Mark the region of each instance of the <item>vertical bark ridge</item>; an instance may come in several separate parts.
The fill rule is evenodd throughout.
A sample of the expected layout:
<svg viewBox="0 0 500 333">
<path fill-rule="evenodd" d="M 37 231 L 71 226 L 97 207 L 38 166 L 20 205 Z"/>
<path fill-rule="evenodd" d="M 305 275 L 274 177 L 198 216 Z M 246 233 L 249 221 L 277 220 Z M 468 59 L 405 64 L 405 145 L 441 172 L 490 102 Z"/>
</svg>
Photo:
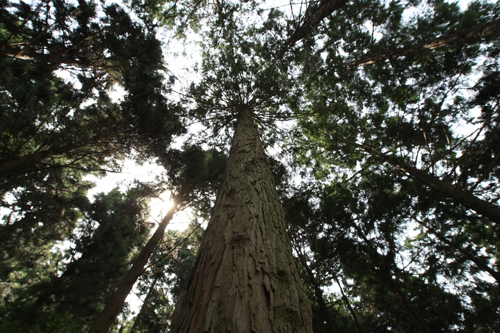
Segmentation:
<svg viewBox="0 0 500 333">
<path fill-rule="evenodd" d="M 312 332 L 312 325 L 310 304 L 303 291 L 291 252 L 291 247 L 287 236 L 283 210 L 279 201 L 272 174 L 255 126 L 253 113 L 248 108 L 240 111 L 233 139 L 230 155 L 216 203 L 201 245 L 187 291 L 182 293 L 173 316 L 171 332 Z"/>
</svg>

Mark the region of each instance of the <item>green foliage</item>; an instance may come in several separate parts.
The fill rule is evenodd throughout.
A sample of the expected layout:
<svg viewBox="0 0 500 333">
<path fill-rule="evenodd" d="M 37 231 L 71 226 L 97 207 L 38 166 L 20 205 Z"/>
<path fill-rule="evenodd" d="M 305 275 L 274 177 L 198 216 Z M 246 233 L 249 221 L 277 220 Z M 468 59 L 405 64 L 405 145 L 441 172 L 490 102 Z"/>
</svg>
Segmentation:
<svg viewBox="0 0 500 333">
<path fill-rule="evenodd" d="M 3 111 L 1 116 L 0 170 L 2 177 L 54 167 L 68 167 L 89 171 L 98 171 L 135 149 L 150 156 L 159 156 L 170 142 L 173 135 L 180 134 L 183 130 L 177 115 L 180 108 L 166 99 L 167 87 L 162 83 L 164 69 L 160 43 L 153 33 L 139 23 L 132 21 L 126 12 L 115 4 L 102 9 L 104 16 L 98 17 L 97 6 L 81 1 L 78 6 L 60 3 L 50 4 L 44 9 L 43 3 L 20 6 L 9 2 L 2 2 L 0 13 L 6 22 L 2 29 L 4 38 L 0 43 L 4 46 L 0 55 L 0 85 L 3 91 L 0 95 Z M 121 101 L 113 102 L 109 96 L 110 90 L 116 84 L 120 84 L 126 91 Z M 71 70 L 70 75 L 73 82 L 61 79 L 56 71 L 60 69 Z M 17 45 L 27 45 L 22 49 Z"/>
<path fill-rule="evenodd" d="M 80 219 L 63 239 L 70 239 L 72 244 L 65 254 L 54 250 L 54 243 L 48 243 L 45 247 L 38 246 L 34 248 L 39 253 L 37 262 L 27 265 L 23 260 L 22 254 L 17 253 L 18 259 L 11 255 L 10 260 L 18 266 L 11 265 L 11 272 L 4 272 L 1 282 L 12 287 L 4 291 L 5 296 L 1 309 L 3 316 L 12 323 L 16 320 L 21 330 L 34 330 L 38 327 L 43 331 L 52 331 L 51 326 L 74 325 L 73 330 L 80 331 L 96 318 L 110 295 L 118 285 L 128 269 L 128 265 L 133 261 L 138 248 L 143 245 L 148 230 L 145 226 L 143 219 L 145 208 L 145 197 L 151 194 L 146 188 L 131 189 L 124 195 L 116 189 L 106 194 L 97 195 L 94 202 L 80 209 Z M 26 244 L 18 248 L 24 249 Z M 64 318 L 59 316 L 65 312 Z"/>
<path fill-rule="evenodd" d="M 290 232 L 316 316 L 315 331 L 407 331 L 422 332 L 468 330 L 497 327 L 497 316 L 475 317 L 488 304 L 498 314 L 496 299 L 477 293 L 481 286 L 497 290 L 494 280 L 498 278 L 497 218 L 487 210 L 498 211 L 498 146 L 497 142 L 498 102 L 497 90 L 498 54 L 498 33 L 463 42 L 446 39 L 455 34 L 466 34 L 480 24 L 495 25 L 498 17 L 498 4 L 474 1 L 464 10 L 458 4 L 441 1 L 358 2 L 348 3 L 313 29 L 313 35 L 290 47 L 284 43 L 305 18 L 286 21 L 286 13 L 276 9 L 258 11 L 261 21 L 250 19 L 247 12 L 238 13 L 238 5 L 226 4 L 223 8 L 224 21 L 218 21 L 205 35 L 203 60 L 200 71 L 201 81 L 191 85 L 187 102 L 195 102 L 187 115 L 208 127 L 220 147 L 227 146 L 236 115 L 243 108 L 251 108 L 261 126 L 264 140 L 270 146 L 285 137 L 275 124 L 282 119 L 297 119 L 296 127 L 288 136 L 287 148 L 302 179 L 301 190 L 279 183 L 290 224 Z M 360 67 L 352 65 L 371 57 L 377 60 Z M 289 167 L 280 168 L 276 162 L 276 174 L 286 175 Z M 441 46 L 423 47 L 438 40 Z M 423 10 L 419 13 L 413 10 L 420 5 Z M 305 12 L 312 15 L 314 5 Z"/>
<path fill-rule="evenodd" d="M 3 333 L 24 333 L 22 332 L 35 333 L 51 332 L 60 333 L 77 333 L 81 332 L 81 328 L 77 326 L 74 320 L 66 313 L 61 315 L 52 310 L 48 316 L 46 325 L 42 328 L 38 325 L 28 329 L 17 321 L 9 321 L 5 318 L 0 321 L 0 332 Z"/>
<path fill-rule="evenodd" d="M 160 161 L 167 171 L 169 187 L 180 196 L 186 200 L 192 205 L 195 205 L 197 210 L 206 214 L 210 211 L 212 205 L 213 195 L 218 187 L 226 164 L 227 159 L 226 155 L 216 149 L 203 150 L 200 146 L 194 145 L 185 145 L 182 150 L 170 149 Z"/>
<path fill-rule="evenodd" d="M 303 98 L 296 104 L 290 104 L 299 120 L 289 146 L 295 160 L 295 166 L 314 179 L 306 178 L 302 188 L 285 200 L 291 235 L 301 262 L 303 279 L 309 289 L 317 319 L 314 326 L 320 331 L 470 331 L 480 328 L 493 332 L 498 325 L 498 300 L 478 291 L 487 286 L 493 296 L 498 290 L 498 248 L 496 244 L 498 218 L 473 205 L 472 201 L 479 199 L 484 208 L 498 209 L 498 153 L 496 139 L 498 112 L 496 81 L 498 62 L 492 50 L 498 47 L 498 34 L 472 43 L 455 43 L 436 48 L 418 49 L 404 55 L 382 58 L 361 68 L 350 68 L 346 64 L 420 43 L 427 43 L 480 23 L 492 23 L 498 15 L 498 4 L 474 2 L 463 11 L 457 4 L 434 1 L 428 3 L 424 13 L 403 21 L 402 12 L 411 6 L 403 2 L 350 7 L 331 16 L 316 36 L 296 50 L 297 84 L 303 91 Z M 483 305 L 492 310 L 488 317 L 476 317 Z M 315 287 L 335 289 L 330 295 L 318 295 Z M 318 296 L 328 304 L 322 309 Z M 325 310 L 334 320 L 328 324 Z"/>
<path fill-rule="evenodd" d="M 141 295 L 145 296 L 140 312 L 137 314 L 130 332 L 166 332 L 169 327 L 172 314 L 174 310 L 174 306 L 182 290 L 186 289 L 195 262 L 197 249 L 201 241 L 201 237 L 203 230 L 197 222 L 190 224 L 189 228 L 182 232 L 174 231 L 168 231 L 163 242 L 156 253 L 151 258 L 152 264 L 147 272 L 141 276 L 137 287 Z"/>
<path fill-rule="evenodd" d="M 190 201 L 200 215 L 208 216 L 225 163 L 232 129 L 239 110 L 251 108 L 267 148 L 278 147 L 283 160 L 269 159 L 289 222 L 289 230 L 302 278 L 314 309 L 314 332 L 349 331 L 372 332 L 499 331 L 500 299 L 498 286 L 500 269 L 498 204 L 500 180 L 499 100 L 500 84 L 498 32 L 463 40 L 462 36 L 484 25 L 493 27 L 500 14 L 498 3 L 475 0 L 463 8 L 457 3 L 442 1 L 348 1 L 311 30 L 309 36 L 292 45 L 286 42 L 322 2 L 312 1 L 305 10 L 289 4 L 271 9 L 261 2 L 128 1 L 144 22 L 136 22 L 117 5 L 105 7 L 93 2 L 78 1 L 78 5 L 54 1 L 27 3 L 2 1 L 0 7 L 0 188 L 3 207 L 11 211 L 0 226 L 2 300 L 0 305 L 1 331 L 70 331 L 88 326 L 132 258 L 130 249 L 141 244 L 144 230 L 141 220 L 142 194 L 113 191 L 91 203 L 85 196 L 91 185 L 81 180 L 85 174 L 117 167 L 114 162 L 135 150 L 141 156 L 155 156 L 167 170 L 168 184 L 175 194 Z M 137 332 L 167 330 L 174 302 L 187 281 L 197 248 L 194 236 L 171 232 L 155 255 L 152 266 L 141 278 L 139 289 L 145 303 L 131 330 Z M 167 101 L 169 86 L 164 83 L 161 47 L 153 29 L 168 26 L 179 38 L 198 31 L 202 38 L 203 57 L 198 76 L 179 103 Z M 207 127 L 180 150 L 168 148 L 173 137 L 184 132 L 182 124 L 195 122 Z M 40 311 L 42 323 L 27 326 L 15 316 Z M 113 102 L 108 93 L 115 83 L 126 89 L 123 99 Z M 72 252 L 62 253 L 52 249 L 66 239 L 72 243 Z M 73 82 L 58 77 L 58 69 L 71 69 Z M 295 127 L 282 126 L 282 119 Z"/>
<path fill-rule="evenodd" d="M 163 82 L 164 68 L 160 42 L 156 39 L 154 31 L 131 19 L 125 10 L 116 4 L 107 6 L 85 0 L 74 3 L 55 1 L 24 2 L 2 1 L 0 5 L 0 91 L 0 190 L 3 213 L 0 234 L 2 252 L 0 264 L 2 291 L 1 313 L 11 320 L 29 318 L 18 322 L 26 329 L 36 327 L 38 320 L 44 332 L 50 323 L 48 313 L 62 314 L 67 311 L 70 319 L 76 319 L 80 329 L 92 321 L 125 271 L 135 247 L 141 244 L 146 230 L 140 223 L 146 190 L 129 191 L 126 198 L 116 190 L 97 198 L 93 204 L 85 196 L 92 185 L 82 178 L 91 173 L 103 175 L 109 170 L 118 171 L 117 161 L 133 153 L 138 159 L 161 157 L 173 136 L 184 132 L 178 116 L 179 107 L 166 99 L 167 87 Z M 124 96 L 115 101 L 109 95 L 117 84 L 124 89 Z M 72 250 L 67 253 L 56 249 L 69 246 Z"/>
</svg>

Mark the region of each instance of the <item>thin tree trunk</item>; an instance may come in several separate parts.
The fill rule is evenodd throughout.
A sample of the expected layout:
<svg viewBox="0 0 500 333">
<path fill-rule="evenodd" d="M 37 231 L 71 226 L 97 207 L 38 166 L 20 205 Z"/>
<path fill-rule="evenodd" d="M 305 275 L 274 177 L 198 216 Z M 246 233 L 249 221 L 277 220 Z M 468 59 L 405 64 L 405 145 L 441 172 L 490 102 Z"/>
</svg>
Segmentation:
<svg viewBox="0 0 500 333">
<path fill-rule="evenodd" d="M 66 64 L 72 66 L 80 66 L 87 67 L 88 65 L 73 59 L 52 53 L 41 53 L 37 52 L 31 47 L 27 45 L 23 48 L 15 47 L 9 45 L 5 45 L 0 50 L 0 54 L 1 54 L 7 57 L 24 60 L 31 61 L 43 62 L 55 64 Z"/>
<path fill-rule="evenodd" d="M 363 330 L 357 319 L 356 313 L 355 312 L 350 303 L 348 298 L 345 294 L 341 284 L 337 276 L 334 276 L 334 280 L 335 280 L 341 292 L 342 298 L 346 306 L 347 307 L 353 321 L 358 330 L 358 332 L 362 333 L 364 331 Z"/>
<path fill-rule="evenodd" d="M 381 159 L 413 177 L 422 183 L 436 190 L 446 196 L 461 204 L 465 207 L 474 211 L 488 218 L 495 223 L 500 223 L 500 207 L 479 198 L 470 193 L 457 188 L 448 182 L 444 181 L 437 177 L 428 173 L 427 172 L 406 164 L 401 159 L 385 155 L 370 148 L 359 146 L 358 147 L 373 156 Z"/>
<path fill-rule="evenodd" d="M 445 46 L 460 43 L 476 43 L 489 36 L 492 36 L 500 33 L 500 20 L 496 20 L 489 23 L 482 24 L 471 29 L 462 30 L 448 34 L 429 42 L 420 43 L 415 45 L 411 45 L 396 49 L 391 50 L 374 56 L 367 56 L 359 60 L 345 64 L 349 68 L 354 68 L 375 63 L 391 58 L 405 56 L 412 53 L 417 53 L 427 49 L 434 49 Z"/>
<path fill-rule="evenodd" d="M 305 269 L 310 282 L 313 288 L 316 299 L 320 308 L 323 313 L 324 319 L 327 325 L 328 329 L 332 332 L 336 332 L 335 318 L 331 315 L 323 296 L 323 291 L 320 287 L 318 283 L 314 274 L 308 265 L 305 257 L 301 252 L 296 251 L 304 269 Z"/>
<path fill-rule="evenodd" d="M 332 13 L 342 5 L 348 1 L 346 0 L 323 0 L 318 7 L 311 9 L 306 10 L 306 17 L 303 23 L 295 30 L 293 35 L 289 39 L 287 44 L 287 48 L 292 46 L 306 36 L 310 30 L 317 26 L 322 20 Z"/>
<path fill-rule="evenodd" d="M 155 277 L 155 278 L 152 283 L 141 307 L 139 314 L 137 315 L 133 325 L 129 332 L 132 333 L 136 332 L 139 328 L 141 321 L 146 317 L 148 312 L 155 312 L 149 307 L 148 303 L 151 298 L 157 293 L 156 286 L 156 282 L 157 284 L 158 277 Z M 156 313 L 153 314 L 156 316 Z"/>
<path fill-rule="evenodd" d="M 173 216 L 174 212 L 179 205 L 179 202 L 174 202 L 173 206 L 171 207 L 153 235 L 147 243 L 126 275 L 101 313 L 99 317 L 90 330 L 91 333 L 105 333 L 109 331 L 109 329 L 122 308 L 126 298 L 137 280 L 142 273 L 150 257 L 159 241 L 163 238 L 166 228 Z"/>
<path fill-rule="evenodd" d="M 235 130 L 230 155 L 210 221 L 199 250 L 187 291 L 182 292 L 173 315 L 171 333 L 235 332 L 312 332 L 312 321 L 310 304 L 302 289 L 301 282 L 292 255 L 290 242 L 287 237 L 283 210 L 276 191 L 272 174 L 255 126 L 253 113 L 248 109 L 241 109 Z"/>
<path fill-rule="evenodd" d="M 500 282 L 500 273 L 491 268 L 486 264 L 479 259 L 476 255 L 471 254 L 466 250 L 462 249 L 455 245 L 443 235 L 439 232 L 422 221 L 418 219 L 415 219 L 418 223 L 429 230 L 433 234 L 441 241 L 450 247 L 450 248 L 459 253 L 466 259 L 472 261 L 476 266 L 478 270 L 485 271 L 489 273 L 499 284 Z"/>
</svg>

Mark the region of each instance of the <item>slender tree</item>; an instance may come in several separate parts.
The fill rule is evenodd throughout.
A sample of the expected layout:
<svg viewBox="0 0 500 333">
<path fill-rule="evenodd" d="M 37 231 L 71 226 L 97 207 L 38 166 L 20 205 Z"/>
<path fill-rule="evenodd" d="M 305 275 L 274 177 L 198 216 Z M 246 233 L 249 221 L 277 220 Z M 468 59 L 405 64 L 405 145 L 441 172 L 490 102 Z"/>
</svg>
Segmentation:
<svg viewBox="0 0 500 333">
<path fill-rule="evenodd" d="M 214 151 L 205 152 L 198 147 L 187 146 L 183 151 L 178 151 L 172 150 L 171 154 L 176 155 L 177 159 L 166 165 L 170 178 L 169 180 L 173 204 L 164 217 L 154 233 L 140 252 L 138 257 L 130 268 L 93 325 L 90 330 L 91 333 L 97 332 L 102 333 L 108 332 L 122 308 L 127 297 L 140 276 L 144 273 L 149 260 L 159 243 L 164 237 L 166 228 L 175 213 L 181 210 L 186 206 L 194 203 L 199 195 L 197 192 L 202 192 L 218 181 L 218 175 L 220 172 L 221 160 L 224 160 L 224 156 Z M 194 172 L 198 175 L 190 175 Z"/>
<path fill-rule="evenodd" d="M 100 311 L 111 292 L 119 283 L 119 272 L 125 273 L 129 262 L 135 256 L 134 252 L 141 246 L 147 229 L 141 222 L 146 208 L 144 198 L 149 192 L 143 188 L 131 188 L 124 194 L 115 189 L 106 194 L 102 193 L 96 196 L 95 201 L 79 208 L 79 222 L 74 221 L 78 228 L 67 238 L 72 240 L 71 248 L 64 251 L 66 255 L 58 258 L 61 250 L 51 255 L 42 252 L 38 265 L 32 267 L 39 279 L 32 283 L 28 280 L 14 277 L 27 272 L 30 268 L 25 267 L 12 274 L 2 277 L 3 281 L 19 286 L 8 292 L 2 311 L 3 316 L 12 323 L 19 323 L 17 328 L 12 327 L 12 331 L 28 331 L 39 327 L 44 330 L 48 329 L 54 320 L 65 320 L 83 328 L 91 322 Z M 12 304 L 13 297 L 17 297 L 16 302 Z"/>
<path fill-rule="evenodd" d="M 174 197 L 174 203 L 162 220 L 152 237 L 148 241 L 141 251 L 138 257 L 117 288 L 93 325 L 90 330 L 91 333 L 97 332 L 100 333 L 108 332 L 122 308 L 126 299 L 140 275 L 143 273 L 150 257 L 158 243 L 163 237 L 168 224 L 172 218 L 180 203 L 175 201 Z"/>
<path fill-rule="evenodd" d="M 186 231 L 180 232 L 176 230 L 169 230 L 160 250 L 153 254 L 152 261 L 154 264 L 148 272 L 141 277 L 139 282 L 138 287 L 142 294 L 146 294 L 140 311 L 134 319 L 134 323 L 131 329 L 132 333 L 141 332 L 148 332 L 152 330 L 165 330 L 170 327 L 171 319 L 175 304 L 181 291 L 186 288 L 196 257 L 196 253 L 200 243 L 203 230 L 197 218 Z"/>
</svg>

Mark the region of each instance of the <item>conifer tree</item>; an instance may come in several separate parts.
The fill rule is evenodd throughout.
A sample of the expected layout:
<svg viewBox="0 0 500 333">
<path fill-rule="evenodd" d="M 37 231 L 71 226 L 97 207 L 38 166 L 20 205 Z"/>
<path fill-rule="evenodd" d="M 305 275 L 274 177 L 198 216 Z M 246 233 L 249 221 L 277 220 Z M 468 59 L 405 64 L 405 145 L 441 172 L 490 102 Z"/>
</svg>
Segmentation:
<svg viewBox="0 0 500 333">
<path fill-rule="evenodd" d="M 498 331 L 500 310 L 498 233 L 499 211 L 499 150 L 498 137 L 499 83 L 498 3 L 472 0 L 467 6 L 440 0 L 424 1 L 312 1 L 302 4 L 286 2 L 272 8 L 262 1 L 167 1 L 133 0 L 128 2 L 149 28 L 163 25 L 182 38 L 196 32 L 203 54 L 194 82 L 180 95 L 182 110 L 171 103 L 164 114 L 161 94 L 148 95 L 141 84 L 156 76 L 157 57 L 148 66 L 147 55 L 114 45 L 108 49 L 117 59 L 105 52 L 96 58 L 85 57 L 86 50 L 102 51 L 99 37 L 92 47 L 81 43 L 80 33 L 44 35 L 21 51 L 24 36 L 4 37 L 3 58 L 20 65 L 3 71 L 15 82 L 22 80 L 39 86 L 29 91 L 30 85 L 12 84 L 3 100 L 24 101 L 24 89 L 44 100 L 38 112 L 58 127 L 59 117 L 51 118 L 59 102 L 68 106 L 81 91 L 87 98 L 91 87 L 110 78 L 115 72 L 109 61 L 124 70 L 116 78 L 129 92 L 123 103 L 111 103 L 103 94 L 91 109 L 79 102 L 84 116 L 92 110 L 110 110 L 118 112 L 109 122 L 138 135 L 105 155 L 105 145 L 89 152 L 105 157 L 94 164 L 84 158 L 79 168 L 103 167 L 107 157 L 136 145 L 159 156 L 174 184 L 188 184 L 185 198 L 198 205 L 210 219 L 187 290 L 180 294 L 170 327 L 173 332 L 197 331 L 321 332 L 342 331 L 379 332 Z M 39 172 L 29 197 L 40 182 L 51 184 L 57 175 L 40 172 L 40 166 L 61 168 L 65 161 L 79 161 L 76 149 L 51 142 L 60 133 L 44 125 L 35 131 L 38 121 L 35 116 L 13 145 L 15 119 L 6 119 L 4 172 L 8 176 L 18 173 L 18 178 L 5 178 L 6 192 L 24 191 L 21 174 Z M 206 161 L 206 154 L 192 143 L 223 149 L 229 156 L 212 211 L 213 186 L 191 187 L 190 180 L 216 175 L 204 168 L 176 169 L 188 161 Z M 62 93 L 67 84 L 51 75 L 56 58 L 62 66 L 80 65 L 101 74 L 89 77 L 82 91 L 71 87 L 69 96 Z M 201 124 L 205 129 L 191 136 L 184 153 L 167 148 L 171 135 L 182 132 L 177 115 L 182 116 L 185 124 Z M 135 24 L 109 9 L 110 31 L 123 27 L 134 31 Z M 149 304 L 167 295 L 157 291 L 158 277 L 143 281 L 149 288 Z M 27 63 L 43 63 L 50 67 L 37 80 Z M 9 23 L 3 31 L 18 31 L 10 9 L 3 12 Z M 82 6 L 84 14 L 64 14 L 82 24 L 91 7 Z M 43 31 L 43 20 L 32 20 L 38 24 L 28 25 L 28 35 Z M 19 7 L 24 19 L 48 8 L 42 4 L 31 12 Z M 42 86 L 59 87 L 52 96 L 44 99 Z M 36 241 L 42 227 L 31 221 L 36 231 L 30 240 Z M 82 44 L 72 54 L 64 45 Z M 170 319 L 170 311 L 161 322 L 164 331 Z M 23 207 L 27 211 L 35 206 L 27 198 Z M 162 91 L 156 80 L 150 80 L 157 93 Z M 40 193 L 57 193 L 58 185 Z M 88 133 L 100 135 L 98 128 L 89 127 Z M 286 177 L 273 180 L 272 171 Z M 36 98 L 22 105 L 36 106 Z M 278 150 L 274 159 L 265 155 Z M 146 66 L 146 78 L 138 64 Z M 99 116 L 95 123 L 107 123 Z"/>
<path fill-rule="evenodd" d="M 17 324 L 16 330 L 11 326 L 11 331 L 29 331 L 38 327 L 43 331 L 48 330 L 54 323 L 50 321 L 63 319 L 73 323 L 81 329 L 85 329 L 95 318 L 120 281 L 120 276 L 126 272 L 128 265 L 136 255 L 136 251 L 143 243 L 148 229 L 143 222 L 145 214 L 145 197 L 150 193 L 144 188 L 131 188 L 125 195 L 115 188 L 107 194 L 98 194 L 93 203 L 80 208 L 81 220 L 73 223 L 77 225 L 76 232 L 66 238 L 71 239 L 73 243 L 67 251 L 65 258 L 59 258 L 55 266 L 53 262 L 55 254 L 38 262 L 38 265 L 31 268 L 40 280 L 31 282 L 24 279 L 15 279 L 13 274 L 2 277 L 4 281 L 19 287 L 10 291 L 2 310 L 5 319 Z M 23 271 L 15 272 L 19 275 L 31 269 L 25 267 Z"/>
</svg>

